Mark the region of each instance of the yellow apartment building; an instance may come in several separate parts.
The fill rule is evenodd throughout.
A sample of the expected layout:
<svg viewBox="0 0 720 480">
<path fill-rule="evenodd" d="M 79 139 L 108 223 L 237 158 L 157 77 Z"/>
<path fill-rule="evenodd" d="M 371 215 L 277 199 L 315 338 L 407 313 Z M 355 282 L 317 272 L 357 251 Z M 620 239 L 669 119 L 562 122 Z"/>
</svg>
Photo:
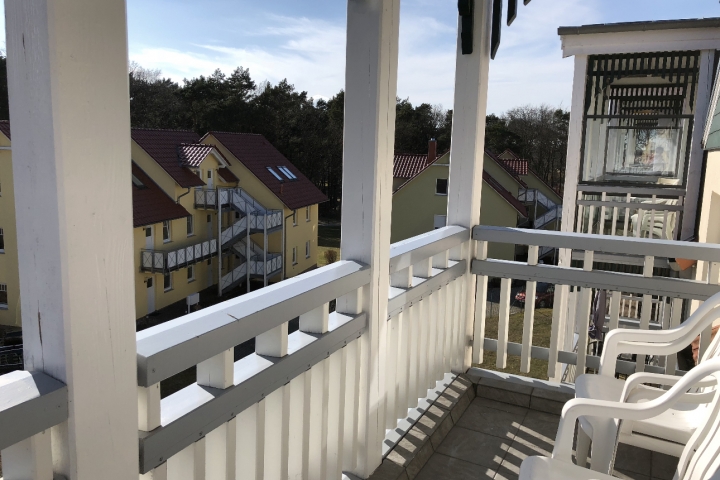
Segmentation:
<svg viewBox="0 0 720 480">
<path fill-rule="evenodd" d="M 11 160 L 11 139 L 9 121 L 0 121 L 0 325 L 20 327 L 21 323 L 17 246 L 17 236 L 15 230 L 15 212 L 12 165 Z"/>
<path fill-rule="evenodd" d="M 263 135 L 220 132 L 208 132 L 200 142 L 216 147 L 229 164 L 229 168 L 238 180 L 238 187 L 269 209 L 282 212 L 282 227 L 274 234 L 268 237 L 269 249 L 274 252 L 281 252 L 286 259 L 282 276 L 289 278 L 304 272 L 317 266 L 318 204 L 327 201 L 327 197 L 266 139 Z M 252 234 L 252 240 L 259 244 L 262 239 L 262 234 Z"/>
</svg>

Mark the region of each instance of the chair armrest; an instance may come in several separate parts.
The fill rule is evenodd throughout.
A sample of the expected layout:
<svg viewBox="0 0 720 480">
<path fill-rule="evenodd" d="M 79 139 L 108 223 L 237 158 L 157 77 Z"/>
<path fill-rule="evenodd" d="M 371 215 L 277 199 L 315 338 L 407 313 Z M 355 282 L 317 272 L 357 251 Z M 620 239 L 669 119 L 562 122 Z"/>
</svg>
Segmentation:
<svg viewBox="0 0 720 480">
<path fill-rule="evenodd" d="M 621 402 L 626 402 L 635 389 L 641 385 L 647 383 L 659 384 L 666 386 L 673 386 L 683 378 L 679 376 L 644 372 L 639 372 L 632 375 L 626 380 L 621 397 Z M 701 392 L 697 393 L 688 393 L 684 394 L 680 401 L 688 403 L 706 403 L 712 400 L 713 392 Z M 714 387 L 716 382 L 714 377 L 708 377 L 699 381 L 695 384 L 694 388 Z"/>
</svg>

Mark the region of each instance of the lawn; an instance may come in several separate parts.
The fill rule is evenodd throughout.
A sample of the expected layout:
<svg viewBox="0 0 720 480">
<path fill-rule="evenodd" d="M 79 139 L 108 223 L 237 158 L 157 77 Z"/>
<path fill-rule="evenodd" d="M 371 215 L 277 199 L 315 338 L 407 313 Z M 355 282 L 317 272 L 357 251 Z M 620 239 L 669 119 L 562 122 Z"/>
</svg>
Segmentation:
<svg viewBox="0 0 720 480">
<path fill-rule="evenodd" d="M 326 255 L 326 251 L 331 250 L 336 251 L 336 256 L 338 260 L 340 257 L 340 242 L 341 228 L 339 224 L 320 224 L 318 228 L 318 236 L 317 263 L 319 268 L 328 264 Z"/>
<path fill-rule="evenodd" d="M 499 370 L 496 366 L 496 352 L 485 351 L 483 364 L 474 365 L 484 369 L 547 380 L 548 361 L 532 359 L 529 374 L 520 373 L 520 357 L 508 355 L 507 362 L 507 368 Z M 532 342 L 533 346 L 549 347 L 552 321 L 552 309 L 536 309 L 533 327 L 533 337 Z M 524 313 L 518 313 L 510 316 L 510 322 L 508 336 L 508 342 L 522 343 Z M 498 317 L 487 318 L 485 336 L 489 338 L 498 339 Z"/>
</svg>

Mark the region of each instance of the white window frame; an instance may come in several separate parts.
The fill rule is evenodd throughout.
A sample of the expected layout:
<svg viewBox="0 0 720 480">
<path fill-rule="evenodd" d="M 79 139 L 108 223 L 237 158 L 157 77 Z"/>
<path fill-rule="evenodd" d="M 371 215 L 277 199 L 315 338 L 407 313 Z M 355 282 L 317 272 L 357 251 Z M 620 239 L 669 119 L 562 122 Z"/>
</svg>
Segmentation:
<svg viewBox="0 0 720 480">
<path fill-rule="evenodd" d="M 163 280 L 164 292 L 168 292 L 172 290 L 173 290 L 173 283 L 172 272 L 168 272 L 168 273 L 163 275 Z M 168 278 L 169 280 L 169 285 L 167 288 L 165 285 L 165 279 Z"/>
<path fill-rule="evenodd" d="M 436 195 L 441 196 L 446 196 L 448 195 L 449 185 L 449 181 L 448 179 L 440 178 L 436 178 L 435 193 Z M 445 185 L 445 193 L 440 193 L 438 190 L 438 182 L 442 180 L 446 182 Z"/>
<path fill-rule="evenodd" d="M 283 182 L 284 181 L 282 177 L 271 167 L 268 166 L 267 169 L 279 182 Z"/>
<path fill-rule="evenodd" d="M 172 232 L 171 225 L 172 225 L 170 220 L 165 220 L 167 221 L 163 221 L 163 243 L 168 243 L 172 241 Z M 167 233 L 167 237 L 166 239 L 166 235 Z"/>
<path fill-rule="evenodd" d="M 187 268 L 187 282 L 190 283 L 194 282 L 196 279 L 195 270 L 194 265 L 189 265 Z"/>
<path fill-rule="evenodd" d="M 297 178 L 287 167 L 283 166 L 278 166 L 277 169 L 286 176 L 288 180 L 297 180 Z"/>
<path fill-rule="evenodd" d="M 293 247 L 292 252 L 292 264 L 295 265 L 298 263 L 297 260 L 297 247 Z"/>
<path fill-rule="evenodd" d="M 4 229 L 2 228 L 0 228 L 0 254 L 4 254 L 5 253 L 4 244 Z"/>
<path fill-rule="evenodd" d="M 306 206 L 306 222 L 309 222 L 311 219 L 310 210 L 310 206 Z"/>
<path fill-rule="evenodd" d="M 298 225 L 297 220 L 297 209 L 296 209 L 294 210 L 293 211 L 293 217 L 292 215 L 293 226 L 297 226 Z"/>
<path fill-rule="evenodd" d="M 4 303 L 0 303 L 0 310 L 6 310 L 9 308 L 8 303 L 8 295 L 7 284 L 0 283 L 0 292 L 4 292 L 5 294 L 5 301 Z"/>
<path fill-rule="evenodd" d="M 188 215 L 190 216 L 186 217 L 188 223 L 187 224 L 188 227 L 187 236 L 190 237 L 195 235 L 194 226 L 194 216 L 192 215 Z"/>
<path fill-rule="evenodd" d="M 310 241 L 306 241 L 306 246 L 305 244 L 306 250 L 306 259 L 309 258 L 310 258 Z"/>
</svg>

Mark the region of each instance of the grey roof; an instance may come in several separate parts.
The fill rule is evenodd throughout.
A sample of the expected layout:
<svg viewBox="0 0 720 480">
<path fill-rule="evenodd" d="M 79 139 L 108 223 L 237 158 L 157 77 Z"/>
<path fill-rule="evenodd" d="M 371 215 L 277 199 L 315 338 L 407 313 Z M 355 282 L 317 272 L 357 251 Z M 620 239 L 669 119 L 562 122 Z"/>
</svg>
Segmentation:
<svg viewBox="0 0 720 480">
<path fill-rule="evenodd" d="M 659 30 L 699 28 L 715 28 L 720 27 L 720 18 L 714 17 L 712 18 L 687 19 L 629 22 L 606 24 L 598 24 L 578 26 L 566 26 L 558 28 L 558 35 L 575 35 L 584 34 L 607 33 Z"/>
</svg>

